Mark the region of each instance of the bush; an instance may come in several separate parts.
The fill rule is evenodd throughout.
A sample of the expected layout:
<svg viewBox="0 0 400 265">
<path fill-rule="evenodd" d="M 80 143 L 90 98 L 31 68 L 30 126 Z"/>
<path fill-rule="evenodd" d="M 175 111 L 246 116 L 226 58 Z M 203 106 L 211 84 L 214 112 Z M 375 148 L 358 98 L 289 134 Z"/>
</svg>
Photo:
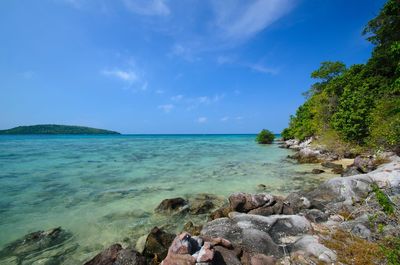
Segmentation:
<svg viewBox="0 0 400 265">
<path fill-rule="evenodd" d="M 256 140 L 259 144 L 271 144 L 273 141 L 275 137 L 275 136 L 271 131 L 264 129 L 257 135 Z"/>
</svg>

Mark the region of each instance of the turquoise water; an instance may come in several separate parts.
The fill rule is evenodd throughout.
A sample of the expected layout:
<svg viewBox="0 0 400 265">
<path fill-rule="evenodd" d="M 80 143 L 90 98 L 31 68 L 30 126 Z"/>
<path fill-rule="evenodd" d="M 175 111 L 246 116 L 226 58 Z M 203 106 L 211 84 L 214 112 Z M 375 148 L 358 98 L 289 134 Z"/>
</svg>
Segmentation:
<svg viewBox="0 0 400 265">
<path fill-rule="evenodd" d="M 0 136 L 0 249 L 12 241 L 30 232 L 61 226 L 73 234 L 67 245 L 76 247 L 66 253 L 71 257 L 59 264 L 77 264 L 92 256 L 98 251 L 114 242 L 125 242 L 125 244 L 134 244 L 138 237 L 146 233 L 153 225 L 161 225 L 171 220 L 153 214 L 153 210 L 162 199 L 178 196 L 188 196 L 199 193 L 211 193 L 224 196 L 236 191 L 257 192 L 257 184 L 265 184 L 269 193 L 281 194 L 310 185 L 330 176 L 306 174 L 314 167 L 309 165 L 297 165 L 285 158 L 292 151 L 279 148 L 276 144 L 264 146 L 256 144 L 253 135 L 123 135 L 119 136 Z"/>
</svg>

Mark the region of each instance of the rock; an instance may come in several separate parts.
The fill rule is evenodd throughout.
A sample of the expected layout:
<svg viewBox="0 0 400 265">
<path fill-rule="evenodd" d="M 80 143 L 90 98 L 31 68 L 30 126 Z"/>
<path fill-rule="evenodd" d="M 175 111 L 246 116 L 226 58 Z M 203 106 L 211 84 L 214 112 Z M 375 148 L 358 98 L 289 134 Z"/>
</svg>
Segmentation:
<svg viewBox="0 0 400 265">
<path fill-rule="evenodd" d="M 146 265 L 146 261 L 144 257 L 138 252 L 133 249 L 123 249 L 120 244 L 115 244 L 104 250 L 89 261 L 83 265 Z"/>
<path fill-rule="evenodd" d="M 325 213 L 317 209 L 310 209 L 305 211 L 305 217 L 310 221 L 316 223 L 326 222 L 328 219 L 328 215 Z"/>
<path fill-rule="evenodd" d="M 268 256 L 271 255 L 278 257 L 283 255 L 283 250 L 278 246 L 281 244 L 280 239 L 281 237 L 289 235 L 296 235 L 305 233 L 311 230 L 311 226 L 305 217 L 294 215 L 284 215 L 262 216 L 247 214 L 231 213 L 229 218 L 220 218 L 205 224 L 200 235 L 206 235 L 212 237 L 219 237 L 227 239 L 235 245 L 243 248 L 243 250 L 252 253 L 260 253 Z"/>
<path fill-rule="evenodd" d="M 356 224 L 351 230 L 351 233 L 365 239 L 370 240 L 371 238 L 371 233 L 370 229 L 368 229 L 365 225 L 358 223 L 360 224 Z"/>
<path fill-rule="evenodd" d="M 195 235 L 196 236 L 200 234 L 202 227 L 201 225 L 197 226 L 194 225 L 192 221 L 188 221 L 190 222 L 187 222 L 184 226 L 183 230 L 191 234 L 191 235 Z"/>
<path fill-rule="evenodd" d="M 318 240 L 316 237 L 309 235 L 305 235 L 300 238 L 300 239 L 296 241 L 292 247 L 294 252 L 295 251 L 304 251 L 306 256 L 313 256 L 319 259 L 320 261 L 331 264 L 335 262 L 337 258 L 336 254 L 331 250 L 318 242 Z"/>
<path fill-rule="evenodd" d="M 336 168 L 334 168 L 332 169 L 332 173 L 337 174 L 342 174 L 344 171 L 343 167 L 338 168 L 340 167 Z"/>
<path fill-rule="evenodd" d="M 215 208 L 222 205 L 224 201 L 224 199 L 215 195 L 211 194 L 198 194 L 192 198 L 189 199 L 190 211 L 190 213 L 195 215 L 209 213 Z"/>
<path fill-rule="evenodd" d="M 327 168 L 334 169 L 343 169 L 343 166 L 340 164 L 336 164 L 332 162 L 325 162 L 321 163 L 322 166 Z"/>
<path fill-rule="evenodd" d="M 138 252 L 133 249 L 122 249 L 118 254 L 117 258 L 113 264 L 111 265 L 146 265 L 146 259 Z"/>
<path fill-rule="evenodd" d="M 314 169 L 310 172 L 313 174 L 320 174 L 326 172 L 324 170 L 318 169 Z"/>
<path fill-rule="evenodd" d="M 113 265 L 117 258 L 119 253 L 122 249 L 122 246 L 119 244 L 114 244 L 97 255 L 89 261 L 83 264 L 86 265 Z"/>
<path fill-rule="evenodd" d="M 293 213 L 297 213 L 304 209 L 306 209 L 310 208 L 311 205 L 309 199 L 297 193 L 290 193 L 285 200 L 285 202 L 289 205 L 293 212 Z"/>
<path fill-rule="evenodd" d="M 361 172 L 362 173 L 367 173 L 372 171 L 376 169 L 376 166 L 374 160 L 372 156 L 369 157 L 357 156 L 354 160 L 353 166 L 357 168 L 357 170 Z"/>
<path fill-rule="evenodd" d="M 193 237 L 188 233 L 184 232 L 177 236 L 176 236 L 168 250 L 168 256 L 162 261 L 161 265 L 178 265 L 213 264 L 225 264 L 219 262 L 229 258 L 234 260 L 234 253 L 229 253 L 229 250 L 225 247 L 231 248 L 232 246 L 229 242 L 222 238 L 200 237 Z"/>
<path fill-rule="evenodd" d="M 183 210 L 188 209 L 186 206 L 188 205 L 188 202 L 184 199 L 179 197 L 177 198 L 165 199 L 159 204 L 155 210 L 156 212 L 163 213 L 179 212 Z"/>
<path fill-rule="evenodd" d="M 350 176 L 357 175 L 361 174 L 363 172 L 361 172 L 357 169 L 358 168 L 354 166 L 350 166 L 348 167 L 343 171 L 341 175 L 342 177 L 346 177 Z"/>
<path fill-rule="evenodd" d="M 240 262 L 239 256 L 241 253 L 241 251 L 233 250 L 225 248 L 221 246 L 215 246 L 214 264 L 223 265 L 242 265 L 241 260 Z"/>
<path fill-rule="evenodd" d="M 222 207 L 214 211 L 209 215 L 209 219 L 212 220 L 224 217 L 228 217 L 228 214 L 233 210 L 228 206 L 224 206 L 226 207 Z"/>
<path fill-rule="evenodd" d="M 253 195 L 247 193 L 243 193 L 239 192 L 241 193 L 235 193 L 231 195 L 230 195 L 229 199 L 230 207 L 233 211 L 244 212 L 249 212 L 249 211 L 263 206 L 267 206 L 272 205 L 275 201 L 274 197 L 272 195 L 265 193 L 261 193 Z"/>
<path fill-rule="evenodd" d="M 267 256 L 263 254 L 257 253 L 251 257 L 251 265 L 275 265 L 277 261 L 273 256 Z"/>
<path fill-rule="evenodd" d="M 306 194 L 307 198 L 309 198 L 311 202 L 311 207 L 323 210 L 327 208 L 333 211 L 341 210 L 345 206 L 351 206 L 355 203 L 362 201 L 372 190 L 371 185 L 373 183 L 377 184 L 379 188 L 396 189 L 400 184 L 400 158 L 396 158 L 390 163 L 383 165 L 373 172 L 346 177 L 345 178 L 339 177 L 330 179 L 314 190 Z"/>
<path fill-rule="evenodd" d="M 157 227 L 154 227 L 149 234 L 146 239 L 145 246 L 143 251 L 143 255 L 148 259 L 155 259 L 159 261 L 159 262 L 166 257 L 168 250 L 168 248 L 174 239 L 176 235 L 168 233 L 162 230 Z"/>
<path fill-rule="evenodd" d="M 0 258 L 12 256 L 16 256 L 21 259 L 28 255 L 33 255 L 42 251 L 50 248 L 54 248 L 60 246 L 68 239 L 73 235 L 59 227 L 45 231 L 38 231 L 28 234 L 21 238 L 9 244 L 4 248 L 0 252 Z"/>
<path fill-rule="evenodd" d="M 266 185 L 262 184 L 258 184 L 257 186 L 257 190 L 260 191 L 265 191 L 267 187 Z"/>
</svg>

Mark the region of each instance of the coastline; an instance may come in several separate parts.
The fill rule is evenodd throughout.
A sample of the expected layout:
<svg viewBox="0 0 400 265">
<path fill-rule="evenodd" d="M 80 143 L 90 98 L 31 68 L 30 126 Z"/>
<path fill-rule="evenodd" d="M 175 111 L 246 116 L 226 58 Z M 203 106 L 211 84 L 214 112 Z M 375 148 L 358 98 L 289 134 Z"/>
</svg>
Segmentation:
<svg viewBox="0 0 400 265">
<path fill-rule="evenodd" d="M 283 148 L 287 148 L 297 151 L 291 158 L 301 162 L 313 160 L 316 172 L 312 174 L 332 171 L 336 176 L 327 180 L 313 189 L 306 189 L 283 196 L 268 193 L 268 186 L 260 183 L 256 194 L 239 192 L 231 194 L 228 199 L 210 194 L 195 194 L 190 197 L 177 197 L 163 200 L 154 213 L 164 217 L 165 223 L 159 227 L 154 227 L 149 233 L 135 239 L 134 244 L 122 240 L 99 253 L 88 256 L 85 265 L 100 264 L 164 264 L 301 264 L 342 262 L 346 252 L 337 245 L 340 240 L 347 240 L 350 247 L 354 244 L 358 247 L 365 244 L 378 251 L 383 236 L 397 233 L 399 222 L 383 211 L 377 200 L 373 184 L 390 197 L 397 212 L 400 178 L 400 157 L 385 152 L 385 161 L 380 156 L 379 161 L 384 163 L 378 166 L 373 163 L 377 158 L 367 157 L 343 158 L 314 147 L 310 140 L 305 142 L 287 141 L 278 143 Z M 68 241 L 73 236 L 61 228 L 57 228 L 47 231 L 38 231 L 12 243 L 4 250 L 16 253 L 22 248 L 31 248 L 41 242 L 43 248 L 53 247 Z M 182 228 L 180 234 L 171 233 L 170 222 Z M 186 216 L 199 217 L 184 223 L 180 220 Z M 363 256 L 372 258 L 358 249 L 360 260 Z M 370 221 L 378 213 L 379 219 Z M 64 257 L 55 255 L 56 260 Z M 11 258 L 9 264 L 14 264 Z"/>
</svg>

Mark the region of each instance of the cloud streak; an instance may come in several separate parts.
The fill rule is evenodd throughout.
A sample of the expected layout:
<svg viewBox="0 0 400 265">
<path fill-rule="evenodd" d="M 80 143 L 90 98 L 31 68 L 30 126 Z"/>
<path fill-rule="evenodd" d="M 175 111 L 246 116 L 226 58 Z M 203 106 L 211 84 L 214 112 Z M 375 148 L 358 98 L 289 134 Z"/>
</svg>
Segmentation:
<svg viewBox="0 0 400 265">
<path fill-rule="evenodd" d="M 134 13 L 141 15 L 150 16 L 167 16 L 171 13 L 170 9 L 164 0 L 123 0 L 123 2 L 127 9 Z"/>
</svg>

